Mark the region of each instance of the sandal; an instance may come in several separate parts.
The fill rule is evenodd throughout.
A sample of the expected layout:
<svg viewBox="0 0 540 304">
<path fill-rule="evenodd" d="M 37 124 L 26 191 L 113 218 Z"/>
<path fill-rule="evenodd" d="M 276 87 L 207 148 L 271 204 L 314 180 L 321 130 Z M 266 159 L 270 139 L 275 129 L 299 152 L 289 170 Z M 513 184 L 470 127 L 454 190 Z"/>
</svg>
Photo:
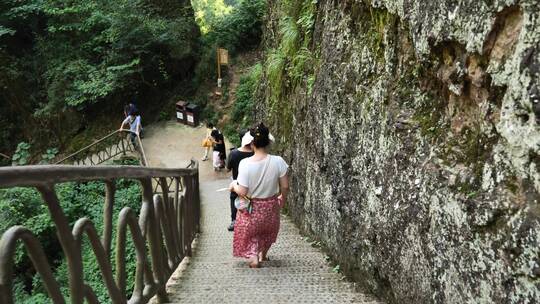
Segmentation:
<svg viewBox="0 0 540 304">
<path fill-rule="evenodd" d="M 262 256 L 260 253 L 258 256 L 259 261 L 262 261 L 260 262 L 265 261 L 270 261 L 270 260 L 267 255 L 265 258 L 262 258 Z"/>
</svg>

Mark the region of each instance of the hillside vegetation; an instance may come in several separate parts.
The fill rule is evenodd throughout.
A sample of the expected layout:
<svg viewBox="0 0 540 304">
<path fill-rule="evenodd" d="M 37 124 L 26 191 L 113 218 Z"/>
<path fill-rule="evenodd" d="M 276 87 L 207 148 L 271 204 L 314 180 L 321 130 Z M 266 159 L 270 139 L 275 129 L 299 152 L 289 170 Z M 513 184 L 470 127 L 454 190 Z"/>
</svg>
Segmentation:
<svg viewBox="0 0 540 304">
<path fill-rule="evenodd" d="M 180 83 L 189 82 L 198 59 L 198 48 L 199 30 L 195 22 L 192 7 L 182 1 L 123 0 L 106 2 L 96 0 L 82 1 L 22 0 L 8 0 L 0 2 L 0 109 L 0 152 L 11 155 L 18 142 L 24 141 L 32 144 L 33 150 L 38 151 L 53 147 L 64 148 L 72 141 L 74 136 L 96 126 L 109 127 L 118 125 L 121 118 L 123 104 L 134 100 L 143 112 L 154 111 L 160 107 L 169 90 Z"/>
</svg>

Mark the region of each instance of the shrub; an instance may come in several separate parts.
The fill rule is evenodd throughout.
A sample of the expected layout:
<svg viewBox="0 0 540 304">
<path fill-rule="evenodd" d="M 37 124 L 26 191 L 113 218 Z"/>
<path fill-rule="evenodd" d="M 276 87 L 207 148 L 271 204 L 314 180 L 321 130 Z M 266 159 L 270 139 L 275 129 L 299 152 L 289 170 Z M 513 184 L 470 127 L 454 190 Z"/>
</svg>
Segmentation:
<svg viewBox="0 0 540 304">
<path fill-rule="evenodd" d="M 56 236 L 56 230 L 46 207 L 37 191 L 29 188 L 13 188 L 0 191 L 0 207 L 3 211 L 0 215 L 0 232 L 3 232 L 13 225 L 23 225 L 32 231 L 39 240 L 52 267 L 60 286 L 68 287 L 68 274 L 66 261 Z M 58 185 L 56 189 L 62 207 L 71 225 L 81 217 L 87 217 L 93 221 L 99 234 L 103 229 L 102 211 L 105 192 L 104 184 L 100 182 L 88 182 L 86 183 L 69 183 Z M 26 251 L 19 245 L 16 251 L 14 269 L 16 274 L 14 290 L 17 303 L 49 303 L 48 296 L 40 278 L 35 272 Z M 106 303 L 110 300 L 92 249 L 87 240 L 83 241 L 83 262 L 85 279 L 94 290 L 101 302 Z M 116 222 L 118 214 L 123 207 L 130 207 L 138 214 L 141 200 L 140 188 L 137 182 L 130 180 L 118 180 L 115 196 L 114 215 L 113 221 Z M 134 247 L 128 236 L 126 251 L 127 258 L 126 263 L 128 290 L 133 288 L 134 271 L 136 266 Z M 111 264 L 114 265 L 114 252 L 111 252 Z M 113 232 L 113 249 L 116 235 Z M 64 296 L 68 296 L 69 291 L 65 289 Z"/>
<path fill-rule="evenodd" d="M 216 78 L 217 73 L 216 68 L 216 51 L 219 46 L 228 49 L 231 56 L 241 52 L 251 50 L 259 46 L 262 34 L 263 18 L 266 11 L 267 2 L 263 0 L 241 0 L 237 4 L 229 13 L 216 20 L 210 31 L 202 37 L 202 49 L 201 59 L 196 69 L 196 77 L 200 80 Z"/>
<path fill-rule="evenodd" d="M 22 143 L 19 143 L 15 152 L 12 158 L 12 164 L 21 166 L 22 165 L 26 165 L 28 162 L 30 158 L 30 150 L 31 146 L 30 144 L 25 142 L 20 142 Z"/>
<path fill-rule="evenodd" d="M 241 77 L 236 93 L 236 99 L 232 110 L 230 123 L 224 128 L 224 133 L 232 144 L 236 146 L 240 146 L 240 139 L 238 135 L 240 131 L 246 130 L 253 124 L 253 120 L 255 99 L 255 93 L 262 74 L 262 68 L 261 64 L 257 64 L 250 69 L 250 70 L 247 74 Z"/>
</svg>

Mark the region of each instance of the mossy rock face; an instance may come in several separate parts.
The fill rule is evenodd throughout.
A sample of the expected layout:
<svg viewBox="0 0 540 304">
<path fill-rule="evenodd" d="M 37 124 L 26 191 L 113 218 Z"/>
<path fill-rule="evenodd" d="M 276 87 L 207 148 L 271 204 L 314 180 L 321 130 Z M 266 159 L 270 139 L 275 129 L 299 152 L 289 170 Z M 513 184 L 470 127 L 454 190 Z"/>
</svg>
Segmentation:
<svg viewBox="0 0 540 304">
<path fill-rule="evenodd" d="M 288 212 L 302 229 L 321 241 L 344 272 L 378 295 L 394 303 L 533 303 L 539 298 L 540 256 L 539 238 L 540 232 L 540 129 L 537 124 L 534 94 L 540 85 L 540 8 L 537 1 L 527 0 L 511 7 L 504 1 L 479 2 L 383 0 L 377 1 L 340 1 L 318 0 L 308 48 L 316 55 L 316 65 L 305 67 L 305 81 L 296 83 L 288 72 L 292 63 L 285 57 L 280 84 L 270 84 L 266 72 L 259 87 L 256 118 L 269 122 L 278 142 L 273 148 L 289 161 L 292 192 Z M 264 45 L 276 50 L 280 48 L 279 19 L 294 16 L 277 2 L 270 6 Z M 292 7 L 302 7 L 308 1 L 292 0 Z"/>
</svg>

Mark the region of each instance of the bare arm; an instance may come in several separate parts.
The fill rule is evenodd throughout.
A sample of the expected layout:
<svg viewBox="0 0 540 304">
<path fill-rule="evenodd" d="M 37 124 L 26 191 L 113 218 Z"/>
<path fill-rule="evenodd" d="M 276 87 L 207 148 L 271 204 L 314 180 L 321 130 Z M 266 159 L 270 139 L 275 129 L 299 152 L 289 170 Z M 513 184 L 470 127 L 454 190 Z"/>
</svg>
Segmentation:
<svg viewBox="0 0 540 304">
<path fill-rule="evenodd" d="M 246 196 L 248 192 L 248 188 L 243 186 L 239 185 L 235 179 L 232 183 L 231 181 L 230 188 L 231 192 L 235 192 L 236 193 L 240 196 Z"/>
<path fill-rule="evenodd" d="M 129 130 L 130 129 L 129 116 L 125 118 L 122 122 L 120 128 L 120 130 L 127 130 L 125 129 Z M 126 127 L 127 125 L 127 129 Z"/>
<path fill-rule="evenodd" d="M 283 202 L 283 205 L 284 207 L 286 203 L 289 190 L 289 185 L 288 176 L 286 173 L 284 176 L 279 178 L 279 186 L 281 194 L 281 198 Z"/>
</svg>

